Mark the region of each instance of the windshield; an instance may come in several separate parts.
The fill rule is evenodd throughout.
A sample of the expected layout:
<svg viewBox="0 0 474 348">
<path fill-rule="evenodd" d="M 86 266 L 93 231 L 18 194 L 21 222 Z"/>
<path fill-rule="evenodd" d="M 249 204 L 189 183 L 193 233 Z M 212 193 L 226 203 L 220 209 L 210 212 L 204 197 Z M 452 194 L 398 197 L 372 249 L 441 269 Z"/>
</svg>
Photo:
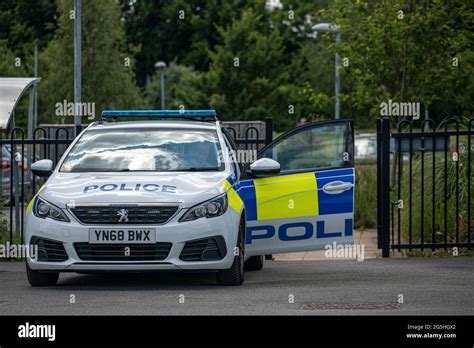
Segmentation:
<svg viewBox="0 0 474 348">
<path fill-rule="evenodd" d="M 177 129 L 135 129 L 105 130 L 92 130 L 85 132 L 66 157 L 61 167 L 60 172 L 110 172 L 133 171 L 219 171 L 224 170 L 224 165 L 219 158 L 220 148 L 216 132 L 203 130 Z"/>
</svg>

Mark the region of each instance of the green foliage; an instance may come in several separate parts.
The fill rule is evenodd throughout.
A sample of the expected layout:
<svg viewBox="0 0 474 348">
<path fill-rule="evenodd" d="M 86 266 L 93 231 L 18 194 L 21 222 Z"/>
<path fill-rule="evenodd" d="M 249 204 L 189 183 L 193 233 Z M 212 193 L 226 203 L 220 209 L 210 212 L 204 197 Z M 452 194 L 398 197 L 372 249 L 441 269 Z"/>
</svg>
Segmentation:
<svg viewBox="0 0 474 348">
<path fill-rule="evenodd" d="M 177 109 L 183 106 L 187 109 L 198 109 L 205 106 L 202 101 L 206 99 L 201 89 L 202 87 L 200 84 L 202 77 L 200 73 L 195 71 L 191 66 L 180 65 L 174 61 L 169 64 L 165 72 L 165 100 L 167 109 Z M 157 109 L 161 108 L 161 99 L 160 72 L 156 72 L 149 80 L 146 86 L 145 91 L 146 104 L 148 108 Z"/>
<path fill-rule="evenodd" d="M 336 48 L 333 44 L 332 49 L 340 52 L 342 57 L 348 57 L 350 62 L 348 67 L 340 67 L 343 81 L 349 84 L 348 99 L 351 104 L 360 110 L 368 110 L 372 119 L 379 114 L 379 104 L 387 100 L 420 102 L 431 110 L 431 115 L 440 119 L 450 114 L 472 113 L 472 104 L 473 86 L 472 79 L 473 59 L 472 48 L 473 34 L 469 27 L 474 15 L 468 1 L 458 0 L 447 2 L 441 0 L 417 1 L 388 0 L 379 2 L 365 1 L 337 0 L 331 9 L 322 13 L 341 26 L 341 44 Z M 459 59 L 459 67 L 453 66 L 453 58 Z"/>
<path fill-rule="evenodd" d="M 394 0 L 375 1 L 329 0 L 280 0 L 280 6 L 269 8 L 264 0 L 107 0 L 103 1 L 82 1 L 82 21 L 83 101 L 96 103 L 96 113 L 105 108 L 143 107 L 144 97 L 148 106 L 158 107 L 159 85 L 156 80 L 155 62 L 161 60 L 171 66 L 167 73 L 167 106 L 183 105 L 187 108 L 214 106 L 225 119 L 260 119 L 273 116 L 278 131 L 293 127 L 302 117 L 311 120 L 328 119 L 334 116 L 334 55 L 337 50 L 343 58 L 348 58 L 349 66 L 339 66 L 341 74 L 341 116 L 355 118 L 357 127 L 374 127 L 374 119 L 379 113 L 380 102 L 390 99 L 397 101 L 418 101 L 428 107 L 431 116 L 440 119 L 447 115 L 472 115 L 474 87 L 473 13 L 467 0 L 430 0 L 416 1 Z M 4 76 L 32 76 L 32 49 L 36 40 L 40 49 L 40 122 L 55 122 L 55 103 L 73 99 L 73 21 L 70 17 L 73 0 L 37 0 L 33 7 L 28 0 L 5 0 L 0 5 L 0 73 Z M 341 26 L 341 43 L 336 47 L 334 34 L 313 34 L 311 26 L 320 22 L 335 22 Z M 14 68 L 12 60 L 15 56 L 22 58 L 22 67 Z M 126 57 L 132 59 L 130 68 L 123 65 Z M 234 58 L 239 58 L 240 67 L 234 67 Z M 454 57 L 459 64 L 453 67 Z"/>
<path fill-rule="evenodd" d="M 377 186 L 376 163 L 372 162 L 363 162 L 356 164 L 354 200 L 354 228 L 361 229 L 375 228 L 377 224 L 376 218 L 377 204 Z"/>
<path fill-rule="evenodd" d="M 191 90 L 195 95 L 182 97 L 171 105 L 180 105 L 183 100 L 186 107 L 207 107 L 211 105 L 219 109 L 220 114 L 229 119 L 274 117 L 277 129 L 291 128 L 300 118 L 315 115 L 330 117 L 332 111 L 333 77 L 333 56 L 323 41 L 317 51 L 329 56 L 330 65 L 320 64 L 311 50 L 306 50 L 304 55 L 300 55 L 301 48 L 315 40 L 308 36 L 309 24 L 307 14 L 314 10 L 314 1 L 283 2 L 282 8 L 267 10 L 264 1 L 229 1 L 215 0 L 187 2 L 183 1 L 162 1 L 160 6 L 145 0 L 135 3 L 123 3 L 127 36 L 142 47 L 137 55 L 138 67 L 137 76 L 139 85 L 143 85 L 147 76 L 155 74 L 153 66 L 157 60 L 168 62 L 174 59 L 177 64 L 192 67 L 199 73 L 192 74 Z M 158 99 L 159 88 L 151 89 L 146 86 L 147 99 Z M 233 60 L 237 56 L 241 64 L 239 72 L 233 66 Z M 330 1 L 318 1 L 320 6 L 327 7 Z M 166 86 L 173 89 L 173 81 L 168 78 Z M 307 67 L 308 58 L 317 68 Z M 167 40 L 150 40 L 150 37 L 163 37 Z M 290 104 L 294 109 L 294 113 L 288 113 Z M 189 81 L 181 81 L 181 87 L 187 85 Z M 234 68 L 234 74 L 226 76 Z M 166 71 L 167 76 L 175 73 Z M 155 93 L 154 97 L 149 96 L 151 92 Z"/>
<path fill-rule="evenodd" d="M 423 175 L 421 165 L 421 155 L 417 154 L 412 160 L 412 187 L 409 186 L 409 162 L 404 160 L 401 190 L 401 198 L 404 203 L 404 209 L 401 209 L 401 235 L 402 241 L 409 241 L 409 230 L 410 224 L 412 229 L 412 239 L 414 243 L 421 243 L 422 223 L 423 225 L 423 238 L 425 243 L 432 241 L 433 230 L 436 243 L 444 242 L 444 216 L 446 208 L 447 220 L 447 242 L 456 242 L 456 221 L 459 221 L 460 241 L 467 241 L 467 235 L 468 207 L 467 203 L 468 195 L 467 178 L 468 170 L 467 161 L 468 151 L 465 139 L 460 140 L 459 163 L 459 178 L 456 177 L 457 162 L 453 161 L 451 153 L 455 148 L 456 140 L 454 136 L 450 139 L 453 148 L 448 151 L 446 163 L 444 151 L 435 154 L 435 176 L 432 175 L 433 167 L 433 153 L 425 153 Z M 409 207 L 409 195 L 410 191 L 412 196 L 412 217 L 410 222 Z M 435 188 L 434 205 L 434 227 L 432 222 L 433 214 L 433 187 Z M 395 231 L 398 232 L 398 217 L 395 213 Z M 398 187 L 393 192 L 393 201 L 397 200 Z M 474 193 L 474 182 L 471 178 L 471 195 Z M 474 163 L 471 161 L 471 173 L 474 173 Z M 423 211 L 421 201 L 422 196 L 424 200 Z M 471 197 L 471 205 L 474 204 L 474 198 Z M 458 196 L 456 196 L 456 186 L 458 186 Z M 445 174 L 447 179 L 445 188 Z M 460 206 L 456 211 L 456 204 Z M 445 162 L 447 169 L 445 173 Z M 422 190 L 422 180 L 424 189 Z M 471 148 L 471 157 L 473 152 Z"/>
<path fill-rule="evenodd" d="M 113 108 L 139 108 L 142 104 L 140 92 L 134 81 L 134 71 L 133 48 L 126 42 L 124 29 L 120 19 L 120 6 L 114 1 L 92 1 L 86 3 L 82 8 L 82 102 L 95 102 L 97 113 L 104 109 Z M 58 121 L 55 115 L 55 103 L 63 103 L 63 99 L 73 103 L 73 70 L 74 66 L 73 23 L 70 12 L 74 9 L 72 0 L 58 0 L 58 8 L 59 12 L 58 27 L 53 38 L 40 56 L 42 83 L 39 88 L 40 108 L 40 121 Z M 130 66 L 126 66 L 126 58 L 130 59 Z M 73 118 L 66 118 L 66 122 L 71 122 Z"/>
<path fill-rule="evenodd" d="M 245 8 L 256 8 L 258 13 L 263 13 L 265 0 L 242 0 L 238 1 L 220 0 L 197 0 L 193 1 L 179 0 L 141 0 L 136 2 L 125 0 L 121 0 L 125 20 L 127 36 L 129 41 L 138 44 L 141 48 L 137 55 L 137 81 L 142 87 L 146 82 L 146 78 L 154 73 L 154 63 L 159 60 L 169 62 L 176 59 L 177 63 L 193 67 L 200 72 L 209 70 L 210 58 L 209 53 L 222 40 L 216 27 L 226 27 L 238 17 Z"/>
<path fill-rule="evenodd" d="M 16 57 L 21 57 L 24 73 L 29 76 L 33 76 L 33 55 L 35 42 L 40 49 L 44 48 L 54 34 L 56 14 L 56 6 L 54 0 L 36 0 L 33 6 L 30 0 L 5 0 L 0 3 L 0 42 L 3 41 Z M 18 68 L 10 74 L 0 74 L 2 76 L 25 76 L 22 74 L 18 75 Z"/>
<path fill-rule="evenodd" d="M 317 9 L 326 9 L 330 7 L 331 1 L 300 1 L 282 0 L 280 8 L 276 8 L 271 11 L 270 18 L 271 23 L 279 30 L 283 43 L 283 64 L 288 67 L 288 81 L 291 87 L 291 93 L 288 98 L 288 103 L 295 106 L 294 121 L 305 117 L 308 121 L 334 118 L 334 54 L 328 46 L 335 38 L 316 37 L 311 28 L 313 24 L 323 20 L 318 13 Z"/>
<path fill-rule="evenodd" d="M 314 120 L 317 114 L 327 115 L 326 111 L 331 103 L 330 102 L 330 98 L 326 94 L 319 92 L 319 93 L 311 86 L 309 82 L 304 82 L 302 87 L 298 91 L 298 98 L 300 102 L 299 105 L 303 105 L 306 106 L 306 113 L 303 113 L 303 115 L 311 115 L 310 120 Z"/>
<path fill-rule="evenodd" d="M 25 65 L 15 66 L 15 59 L 18 57 L 8 48 L 6 40 L 0 40 L 0 76 L 5 77 L 15 77 L 13 76 L 19 77 L 26 76 Z"/>
<path fill-rule="evenodd" d="M 6 218 L 6 217 L 3 212 L 4 210 L 5 204 L 5 200 L 3 196 L 0 196 L 0 244 L 1 244 L 5 245 L 7 241 L 9 241 L 10 240 L 9 235 L 9 231 L 8 224 Z M 15 234 L 16 237 L 15 241 L 18 241 L 18 234 Z"/>
<path fill-rule="evenodd" d="M 211 54 L 211 66 L 206 78 L 207 93 L 210 97 L 210 106 L 218 108 L 221 114 L 228 119 L 254 120 L 272 116 L 280 126 L 296 123 L 288 115 L 288 97 L 291 92 L 291 87 L 287 80 L 289 72 L 283 63 L 283 49 L 282 40 L 278 30 L 270 30 L 263 17 L 256 14 L 251 10 L 245 10 L 239 20 L 233 22 L 227 29 L 219 28 L 222 38 L 223 44 L 216 46 L 216 51 Z"/>
</svg>

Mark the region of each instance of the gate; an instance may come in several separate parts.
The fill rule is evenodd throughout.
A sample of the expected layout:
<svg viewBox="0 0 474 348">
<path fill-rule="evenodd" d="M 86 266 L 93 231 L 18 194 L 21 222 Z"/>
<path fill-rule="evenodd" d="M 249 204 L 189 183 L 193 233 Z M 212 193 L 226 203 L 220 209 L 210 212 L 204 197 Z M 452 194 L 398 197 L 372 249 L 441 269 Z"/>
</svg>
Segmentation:
<svg viewBox="0 0 474 348">
<path fill-rule="evenodd" d="M 455 248 L 472 248 L 473 218 L 472 212 L 474 185 L 472 178 L 474 162 L 472 160 L 474 146 L 472 142 L 474 119 L 462 119 L 455 117 L 448 117 L 437 126 L 433 120 L 416 121 L 412 120 L 401 120 L 393 130 L 389 118 L 377 119 L 377 207 L 378 246 L 382 251 L 382 257 L 389 257 L 391 250 L 432 250 Z"/>
<path fill-rule="evenodd" d="M 13 128 L 9 134 L 0 134 L 0 145 L 2 152 L 2 161 L 0 167 L 1 180 L 0 184 L 1 202 L 1 220 L 6 221 L 0 224 L 0 243 L 7 240 L 11 244 L 24 242 L 24 221 L 26 206 L 44 182 L 44 178 L 34 176 L 30 169 L 31 163 L 43 159 L 51 159 L 54 167 L 74 138 L 74 130 L 73 125 L 45 125 L 35 129 L 32 133 L 32 139 L 26 139 L 24 130 L 19 127 Z M 259 150 L 272 141 L 273 125 L 272 119 L 268 118 L 265 122 L 223 122 L 223 126 L 233 138 L 240 150 Z"/>
</svg>

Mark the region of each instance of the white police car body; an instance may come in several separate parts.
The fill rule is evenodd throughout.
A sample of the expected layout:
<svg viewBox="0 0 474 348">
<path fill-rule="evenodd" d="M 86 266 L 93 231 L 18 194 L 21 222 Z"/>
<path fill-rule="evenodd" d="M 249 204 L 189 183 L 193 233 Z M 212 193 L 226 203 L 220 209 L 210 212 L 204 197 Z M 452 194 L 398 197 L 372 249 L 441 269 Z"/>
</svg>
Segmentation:
<svg viewBox="0 0 474 348">
<path fill-rule="evenodd" d="M 264 149 L 259 155 L 259 160 L 242 169 L 236 162 L 236 146 L 218 121 L 160 120 L 154 121 L 95 122 L 76 138 L 53 170 L 51 161 L 44 160 L 34 163 L 31 170 L 37 175 L 48 176 L 48 180 L 28 206 L 26 218 L 25 241 L 38 247 L 37 259 L 27 259 L 28 279 L 32 285 L 51 285 L 57 283 L 59 272 L 145 271 L 172 270 L 216 270 L 218 282 L 225 285 L 240 285 L 244 280 L 244 260 L 248 269 L 262 269 L 264 254 L 321 249 L 334 241 L 344 243 L 352 243 L 353 194 L 354 172 L 352 162 L 353 135 L 352 122 L 347 120 L 303 126 L 289 132 Z M 214 110 L 198 110 L 184 113 L 172 111 L 105 111 L 103 117 L 141 116 L 188 117 L 216 116 Z"/>
</svg>

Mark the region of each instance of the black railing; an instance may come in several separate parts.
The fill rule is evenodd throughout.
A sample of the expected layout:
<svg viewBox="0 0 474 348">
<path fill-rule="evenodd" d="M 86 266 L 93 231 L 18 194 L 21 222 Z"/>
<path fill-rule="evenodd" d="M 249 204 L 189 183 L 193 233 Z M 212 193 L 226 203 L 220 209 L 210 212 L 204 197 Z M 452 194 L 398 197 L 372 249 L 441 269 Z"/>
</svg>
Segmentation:
<svg viewBox="0 0 474 348">
<path fill-rule="evenodd" d="M 379 245 L 384 257 L 389 257 L 390 250 L 417 249 L 422 251 L 427 249 L 472 248 L 473 223 L 472 218 L 473 165 L 472 156 L 473 149 L 472 142 L 474 119 L 462 120 L 456 117 L 448 117 L 437 126 L 433 120 L 414 121 L 402 120 L 393 132 L 388 118 L 379 119 L 377 126 L 377 173 L 378 183 L 377 187 L 378 207 L 377 213 Z"/>
<path fill-rule="evenodd" d="M 26 206 L 38 190 L 39 186 L 43 184 L 44 180 L 34 175 L 30 169 L 32 163 L 38 160 L 47 158 L 53 160 L 54 165 L 56 164 L 73 139 L 73 134 L 67 128 L 59 128 L 54 132 L 48 132 L 46 129 L 39 127 L 34 130 L 31 139 L 25 139 L 25 133 L 22 128 L 16 127 L 11 130 L 9 135 L 4 138 L 0 138 L 0 143 L 2 152 L 1 177 L 1 190 L 3 205 L 3 218 L 7 213 L 8 219 L 8 230 L 10 243 L 14 243 L 14 235 L 19 234 L 21 243 L 23 243 L 24 229 L 24 217 Z"/>
</svg>

